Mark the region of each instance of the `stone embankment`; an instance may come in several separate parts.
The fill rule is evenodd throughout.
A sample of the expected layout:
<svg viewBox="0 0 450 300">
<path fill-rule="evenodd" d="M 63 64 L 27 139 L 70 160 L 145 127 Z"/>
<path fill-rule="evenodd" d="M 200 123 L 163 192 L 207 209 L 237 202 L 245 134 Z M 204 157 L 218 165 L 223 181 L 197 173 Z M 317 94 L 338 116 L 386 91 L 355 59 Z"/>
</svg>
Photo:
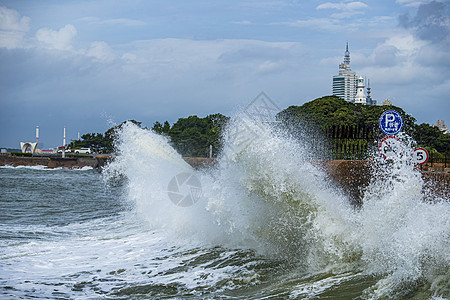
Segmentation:
<svg viewBox="0 0 450 300">
<path fill-rule="evenodd" d="M 361 203 L 364 189 L 368 186 L 373 175 L 374 165 L 374 161 L 362 160 L 323 160 L 321 161 L 315 161 L 312 163 L 319 167 L 327 173 L 334 184 L 340 188 L 357 205 Z M 64 168 L 77 169 L 85 167 L 91 167 L 101 170 L 113 156 L 107 155 L 98 155 L 94 157 L 69 157 L 65 158 L 57 157 L 25 157 L 6 155 L 0 155 L 0 165 L 21 166 L 35 166 L 39 165 L 51 168 Z M 422 176 L 425 183 L 423 192 L 426 196 L 438 193 L 445 199 L 449 199 L 450 195 L 450 173 L 446 172 L 435 172 L 421 170 Z M 217 161 L 214 159 L 195 157 L 187 157 L 183 159 L 194 168 L 198 169 L 214 165 Z"/>
<path fill-rule="evenodd" d="M 15 167 L 20 166 L 43 166 L 49 168 L 58 168 L 79 169 L 84 167 L 101 168 L 105 165 L 108 159 L 111 159 L 111 156 L 107 155 L 98 155 L 95 157 L 84 156 L 74 157 L 76 156 L 63 158 L 61 157 L 52 157 L 36 156 L 32 157 L 22 156 L 0 155 L 0 166 L 11 166 Z"/>
</svg>

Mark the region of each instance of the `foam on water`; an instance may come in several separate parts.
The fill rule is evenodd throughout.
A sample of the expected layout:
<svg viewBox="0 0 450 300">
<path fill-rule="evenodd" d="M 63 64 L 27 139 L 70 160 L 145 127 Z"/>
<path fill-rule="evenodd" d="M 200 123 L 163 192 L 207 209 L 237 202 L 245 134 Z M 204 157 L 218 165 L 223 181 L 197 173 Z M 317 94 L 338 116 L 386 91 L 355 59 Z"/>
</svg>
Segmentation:
<svg viewBox="0 0 450 300">
<path fill-rule="evenodd" d="M 88 166 L 69 168 L 58 167 L 56 168 L 50 168 L 46 166 L 42 165 L 26 166 L 21 166 L 3 165 L 5 166 L 0 166 L 0 168 L 9 169 L 21 169 L 40 170 L 52 171 L 65 170 L 84 171 L 92 170 L 94 168 L 89 166 Z"/>
<path fill-rule="evenodd" d="M 167 138 L 129 124 L 123 127 L 118 145 L 119 157 L 105 169 L 107 179 L 122 173 L 127 179 L 127 198 L 153 229 L 162 230 L 175 240 L 199 243 L 211 246 L 218 245 L 223 247 L 253 249 L 266 256 L 289 261 L 306 274 L 322 272 L 361 274 L 378 278 L 375 284 L 366 289 L 363 296 L 367 298 L 403 297 L 423 289 L 425 294 L 437 297 L 450 297 L 450 200 L 436 197 L 434 202 L 425 202 L 422 191 L 423 183 L 420 174 L 408 160 L 409 155 L 388 163 L 379 161 L 371 183 L 364 195 L 362 207 L 356 209 L 339 189 L 334 188 L 326 174 L 310 163 L 311 157 L 301 143 L 267 126 L 250 122 L 237 118 L 231 124 L 224 138 L 224 150 L 215 167 L 200 171 L 193 170 L 170 145 Z M 178 207 L 168 198 L 168 184 L 174 177 L 186 171 L 200 179 L 202 191 L 201 200 L 189 207 Z M 323 282 L 324 287 L 344 279 L 337 276 Z M 305 288 L 300 286 L 292 295 L 301 295 Z"/>
</svg>

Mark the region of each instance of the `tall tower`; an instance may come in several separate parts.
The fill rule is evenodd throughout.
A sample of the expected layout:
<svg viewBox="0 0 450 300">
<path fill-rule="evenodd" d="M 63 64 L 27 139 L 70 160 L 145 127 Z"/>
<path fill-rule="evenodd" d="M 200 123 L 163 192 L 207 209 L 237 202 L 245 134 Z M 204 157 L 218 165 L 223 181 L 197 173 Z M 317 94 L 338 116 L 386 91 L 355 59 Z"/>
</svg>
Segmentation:
<svg viewBox="0 0 450 300">
<path fill-rule="evenodd" d="M 356 73 L 350 69 L 350 53 L 348 49 L 348 41 L 347 43 L 346 50 L 344 56 L 344 62 L 339 65 L 339 75 L 333 76 L 332 94 L 338 96 L 346 101 L 354 103 L 356 94 L 357 82 L 357 78 Z"/>
<path fill-rule="evenodd" d="M 349 66 L 350 64 L 350 53 L 348 49 L 348 43 L 347 41 L 346 49 L 344 57 L 344 64 L 345 64 Z"/>
<path fill-rule="evenodd" d="M 365 88 L 363 76 L 362 78 L 361 75 L 358 79 L 357 84 L 357 92 L 356 94 L 354 103 L 362 104 L 366 104 L 366 97 L 364 91 L 364 86 Z"/>
<path fill-rule="evenodd" d="M 39 126 L 36 126 L 36 144 L 40 143 L 39 142 Z"/>
<path fill-rule="evenodd" d="M 371 80 L 367 79 L 367 89 L 366 87 L 367 92 L 366 103 L 368 105 L 376 105 L 377 103 L 377 101 L 373 99 L 372 100 L 371 93 L 370 81 Z"/>
</svg>

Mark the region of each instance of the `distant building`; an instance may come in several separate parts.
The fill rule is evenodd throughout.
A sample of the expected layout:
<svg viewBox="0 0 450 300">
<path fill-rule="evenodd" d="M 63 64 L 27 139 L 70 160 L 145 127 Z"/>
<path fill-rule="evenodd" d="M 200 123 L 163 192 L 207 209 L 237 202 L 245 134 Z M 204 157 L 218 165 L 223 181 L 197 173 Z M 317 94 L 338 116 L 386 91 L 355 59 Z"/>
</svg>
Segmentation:
<svg viewBox="0 0 450 300">
<path fill-rule="evenodd" d="M 447 134 L 449 133 L 449 129 L 448 131 L 447 126 L 445 123 L 446 122 L 442 120 L 438 120 L 436 124 L 433 124 L 433 127 L 437 127 L 442 133 Z"/>
<path fill-rule="evenodd" d="M 366 97 L 364 91 L 364 86 L 365 88 L 363 76 L 362 78 L 361 75 L 358 79 L 357 84 L 357 92 L 356 94 L 354 103 L 362 104 L 366 104 Z"/>
<path fill-rule="evenodd" d="M 367 84 L 367 94 L 366 101 L 367 105 L 377 105 L 377 101 L 372 99 L 371 97 L 371 93 L 370 82 L 368 79 Z"/>
<path fill-rule="evenodd" d="M 382 105 L 385 106 L 392 106 L 392 102 L 387 98 L 383 101 Z"/>
<path fill-rule="evenodd" d="M 339 65 L 339 74 L 334 76 L 333 77 L 332 91 L 332 95 L 338 96 L 346 101 L 353 103 L 358 103 L 363 104 L 374 105 L 377 103 L 369 96 L 369 102 L 364 92 L 364 80 L 360 75 L 359 79 L 355 71 L 352 71 L 350 67 L 350 54 L 347 43 L 346 49 L 344 57 L 344 62 Z M 370 95 L 370 88 L 368 88 L 368 95 Z"/>
<path fill-rule="evenodd" d="M 346 101 L 354 103 L 356 93 L 357 79 L 356 72 L 352 71 L 350 67 L 350 53 L 348 49 L 348 42 L 347 45 L 344 57 L 344 62 L 339 65 L 339 74 L 334 76 L 333 75 L 333 79 L 332 94 L 341 98 Z"/>
<path fill-rule="evenodd" d="M 20 142 L 21 149 L 22 153 L 35 153 L 37 145 L 37 143 L 33 142 Z"/>
</svg>

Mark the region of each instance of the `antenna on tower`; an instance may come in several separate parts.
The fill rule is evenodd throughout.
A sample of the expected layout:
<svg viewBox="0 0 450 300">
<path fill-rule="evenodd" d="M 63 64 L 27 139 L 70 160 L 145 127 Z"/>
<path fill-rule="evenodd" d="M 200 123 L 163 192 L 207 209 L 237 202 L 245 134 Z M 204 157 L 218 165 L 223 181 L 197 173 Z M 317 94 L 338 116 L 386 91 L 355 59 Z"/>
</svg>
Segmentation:
<svg viewBox="0 0 450 300">
<path fill-rule="evenodd" d="M 344 59 L 344 64 L 349 65 L 350 65 L 350 53 L 348 49 L 348 40 L 347 42 L 346 49 Z"/>
</svg>

